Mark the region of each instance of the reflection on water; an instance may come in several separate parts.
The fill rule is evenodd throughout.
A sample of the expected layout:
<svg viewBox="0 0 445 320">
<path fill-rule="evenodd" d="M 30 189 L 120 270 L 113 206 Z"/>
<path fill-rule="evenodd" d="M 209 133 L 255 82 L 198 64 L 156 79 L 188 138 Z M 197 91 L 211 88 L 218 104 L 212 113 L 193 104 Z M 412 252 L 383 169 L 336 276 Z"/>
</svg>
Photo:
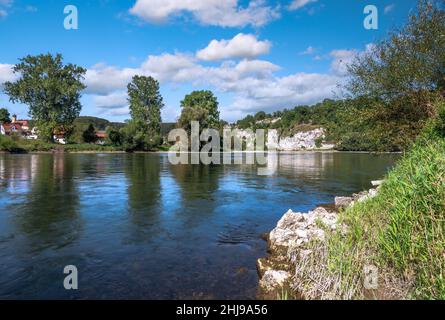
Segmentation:
<svg viewBox="0 0 445 320">
<path fill-rule="evenodd" d="M 258 176 L 255 165 L 227 165 L 213 166 L 191 165 L 170 166 L 167 155 L 156 154 L 112 155 L 0 155 L 0 298 L 101 299 L 105 298 L 144 299 L 242 299 L 255 297 L 257 282 L 255 260 L 265 254 L 266 245 L 260 238 L 261 234 L 270 230 L 285 211 L 291 208 L 295 211 L 306 211 L 321 203 L 330 203 L 335 195 L 346 195 L 369 187 L 369 181 L 380 178 L 394 162 L 397 156 L 338 153 L 299 153 L 279 155 L 276 163 L 277 171 L 273 176 Z M 63 290 L 63 267 L 71 264 L 77 266 L 79 271 L 79 290 L 74 292 Z"/>
</svg>

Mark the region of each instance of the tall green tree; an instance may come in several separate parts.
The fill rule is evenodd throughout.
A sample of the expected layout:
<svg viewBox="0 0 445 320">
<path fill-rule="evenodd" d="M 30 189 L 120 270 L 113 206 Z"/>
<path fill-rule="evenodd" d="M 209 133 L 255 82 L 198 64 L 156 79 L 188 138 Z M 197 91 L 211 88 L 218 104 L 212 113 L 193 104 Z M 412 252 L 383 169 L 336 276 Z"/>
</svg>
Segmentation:
<svg viewBox="0 0 445 320">
<path fill-rule="evenodd" d="M 35 56 L 27 56 L 19 60 L 20 62 L 14 66 L 13 70 L 15 74 L 19 74 L 20 78 L 14 82 L 6 82 L 4 91 L 13 103 L 20 102 L 29 106 L 29 115 L 35 120 L 39 130 L 40 136 L 47 141 L 52 141 L 54 131 L 63 131 L 68 137 L 73 128 L 73 121 L 79 116 L 81 109 L 80 99 L 82 90 L 86 88 L 82 81 L 87 70 L 74 64 L 64 64 L 62 55 L 58 54 L 54 56 L 50 54 L 43 54 Z"/>
<path fill-rule="evenodd" d="M 7 123 L 11 121 L 10 116 L 10 115 L 9 111 L 5 108 L 1 108 L 0 111 L 0 124 L 3 123 Z"/>
<path fill-rule="evenodd" d="M 220 114 L 218 110 L 218 103 L 217 99 L 211 91 L 195 91 L 185 96 L 186 97 L 181 102 L 182 112 L 178 122 L 180 127 L 190 130 L 190 121 L 198 121 L 201 128 L 207 128 L 218 129 L 220 125 Z"/>
<path fill-rule="evenodd" d="M 445 88 L 445 0 L 419 0 L 416 12 L 409 17 L 409 21 L 403 28 L 393 31 L 386 38 L 372 46 L 363 54 L 359 55 L 353 63 L 349 66 L 350 80 L 346 87 L 353 96 L 365 96 L 380 102 L 387 108 L 379 108 L 386 114 L 379 114 L 381 118 L 389 119 L 402 118 L 413 123 L 425 120 L 436 115 L 435 101 L 444 96 Z"/>
<path fill-rule="evenodd" d="M 159 82 L 152 77 L 140 76 L 134 76 L 131 83 L 127 85 L 130 108 L 130 112 L 133 120 L 145 126 L 149 135 L 155 135 L 159 136 L 161 132 L 161 111 L 164 106 L 162 95 L 160 93 Z"/>
</svg>

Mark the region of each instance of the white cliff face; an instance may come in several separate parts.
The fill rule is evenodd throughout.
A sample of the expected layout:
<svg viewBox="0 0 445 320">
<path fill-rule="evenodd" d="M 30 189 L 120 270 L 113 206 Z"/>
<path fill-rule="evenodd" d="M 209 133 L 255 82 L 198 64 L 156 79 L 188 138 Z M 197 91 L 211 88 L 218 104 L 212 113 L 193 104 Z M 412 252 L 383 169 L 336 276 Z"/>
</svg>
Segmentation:
<svg viewBox="0 0 445 320">
<path fill-rule="evenodd" d="M 311 131 L 299 132 L 293 136 L 289 137 L 283 137 L 279 138 L 277 131 L 269 131 L 268 138 L 268 145 L 269 149 L 275 149 L 279 151 L 289 151 L 310 150 L 321 149 L 326 150 L 335 148 L 333 145 L 322 144 L 322 146 L 317 147 L 317 140 L 325 138 L 325 131 L 322 127 Z"/>
<path fill-rule="evenodd" d="M 322 150 L 330 150 L 334 149 L 335 145 L 322 143 L 322 146 L 317 146 L 317 141 L 325 139 L 325 130 L 322 128 L 318 128 L 310 131 L 301 131 L 290 137 L 279 137 L 277 130 L 267 130 L 266 144 L 269 150 L 283 151 Z M 250 130 L 235 130 L 235 136 L 239 139 L 244 139 L 248 144 L 248 148 L 253 149 L 256 136 L 254 132 Z"/>
</svg>

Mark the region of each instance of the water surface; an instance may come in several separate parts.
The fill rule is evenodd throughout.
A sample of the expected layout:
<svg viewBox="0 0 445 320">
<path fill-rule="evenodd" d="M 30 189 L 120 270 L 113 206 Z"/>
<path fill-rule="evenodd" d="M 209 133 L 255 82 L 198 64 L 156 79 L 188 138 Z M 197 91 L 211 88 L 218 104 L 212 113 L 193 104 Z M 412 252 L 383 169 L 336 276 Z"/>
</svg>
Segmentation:
<svg viewBox="0 0 445 320">
<path fill-rule="evenodd" d="M 262 233 L 270 231 L 288 209 L 305 212 L 322 203 L 331 203 L 336 195 L 347 195 L 370 187 L 370 181 L 380 178 L 393 164 L 397 156 L 354 153 L 296 153 L 279 155 L 277 173 L 272 176 L 258 176 L 256 166 L 248 165 L 207 166 L 199 165 L 171 165 L 166 154 L 136 154 L 0 155 L 0 299 L 106 299 L 254 299 L 258 280 L 255 267 L 256 259 L 265 255 L 267 245 L 260 237 Z M 79 270 L 79 291 L 68 291 L 63 288 L 63 267 L 74 264 Z"/>
</svg>

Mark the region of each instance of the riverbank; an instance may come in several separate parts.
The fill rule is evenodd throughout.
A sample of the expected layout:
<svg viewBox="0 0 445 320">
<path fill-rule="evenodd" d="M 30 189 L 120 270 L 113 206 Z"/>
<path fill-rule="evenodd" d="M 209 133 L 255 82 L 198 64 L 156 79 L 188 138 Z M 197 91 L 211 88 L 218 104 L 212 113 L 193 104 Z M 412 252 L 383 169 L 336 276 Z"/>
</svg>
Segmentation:
<svg viewBox="0 0 445 320">
<path fill-rule="evenodd" d="M 319 295 L 322 291 L 318 285 L 310 288 L 303 286 L 304 280 L 298 272 L 304 266 L 314 253 L 312 246 L 314 242 L 325 243 L 327 232 L 338 230 L 342 233 L 347 232 L 347 226 L 340 222 L 340 211 L 377 196 L 382 181 L 371 182 L 376 188 L 347 197 L 335 197 L 335 203 L 318 207 L 312 211 L 302 213 L 289 210 L 280 220 L 275 228 L 264 238 L 268 243 L 268 256 L 257 260 L 257 269 L 259 277 L 259 297 L 263 299 L 273 299 L 280 298 L 286 291 L 286 296 L 295 299 L 320 299 L 324 297 Z M 321 287 L 325 284 L 321 274 L 316 281 Z"/>
<path fill-rule="evenodd" d="M 445 204 L 443 200 L 445 196 L 445 141 L 441 138 L 426 135 L 418 140 L 389 173 L 381 186 L 351 197 L 337 198 L 335 208 L 320 207 L 309 213 L 296 213 L 289 210 L 268 237 L 269 257 L 258 260 L 258 270 L 260 277 L 260 298 L 275 299 L 286 291 L 288 297 L 309 299 L 445 299 Z"/>
</svg>

